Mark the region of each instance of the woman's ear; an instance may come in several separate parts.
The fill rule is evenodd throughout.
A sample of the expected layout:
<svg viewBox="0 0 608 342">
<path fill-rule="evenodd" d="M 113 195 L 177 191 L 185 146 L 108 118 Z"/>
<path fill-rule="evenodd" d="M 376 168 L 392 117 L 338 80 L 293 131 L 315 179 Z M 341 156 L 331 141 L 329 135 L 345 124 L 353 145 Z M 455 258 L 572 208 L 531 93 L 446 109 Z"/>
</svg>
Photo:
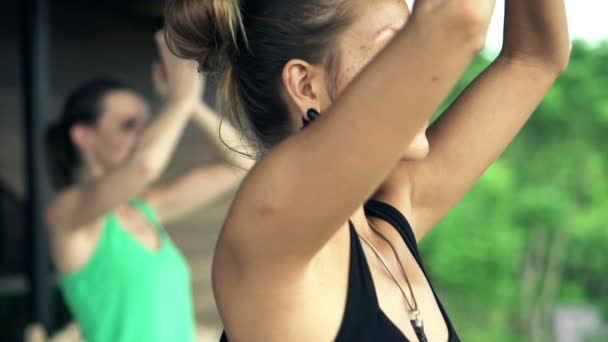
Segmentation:
<svg viewBox="0 0 608 342">
<path fill-rule="evenodd" d="M 284 66 L 282 74 L 282 80 L 289 100 L 301 114 L 306 113 L 307 109 L 314 108 L 320 111 L 320 98 L 326 90 L 324 73 L 322 68 L 311 64 L 305 61 L 298 59 L 292 59 Z"/>
<path fill-rule="evenodd" d="M 80 124 L 76 124 L 70 127 L 69 134 L 70 138 L 74 144 L 80 149 L 84 151 L 88 150 L 92 143 L 93 138 L 91 128 L 86 125 Z"/>
</svg>

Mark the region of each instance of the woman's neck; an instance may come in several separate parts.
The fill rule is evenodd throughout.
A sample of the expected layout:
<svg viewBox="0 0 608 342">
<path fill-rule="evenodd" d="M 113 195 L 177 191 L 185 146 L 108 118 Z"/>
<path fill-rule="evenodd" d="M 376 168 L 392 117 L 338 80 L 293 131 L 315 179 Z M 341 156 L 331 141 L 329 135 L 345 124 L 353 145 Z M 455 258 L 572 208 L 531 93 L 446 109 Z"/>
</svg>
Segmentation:
<svg viewBox="0 0 608 342">
<path fill-rule="evenodd" d="M 87 162 L 79 171 L 78 178 L 80 182 L 91 182 L 101 178 L 106 174 L 106 170 L 101 165 L 97 163 Z"/>
</svg>

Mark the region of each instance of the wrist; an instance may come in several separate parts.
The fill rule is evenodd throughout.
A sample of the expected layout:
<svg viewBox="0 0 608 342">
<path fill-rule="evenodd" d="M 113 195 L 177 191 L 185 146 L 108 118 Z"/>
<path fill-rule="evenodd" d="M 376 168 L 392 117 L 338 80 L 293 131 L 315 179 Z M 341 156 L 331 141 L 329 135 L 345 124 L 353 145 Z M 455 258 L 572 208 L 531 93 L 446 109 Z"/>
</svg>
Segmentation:
<svg viewBox="0 0 608 342">
<path fill-rule="evenodd" d="M 191 115 L 194 110 L 198 100 L 196 97 L 192 96 L 188 97 L 182 96 L 167 96 L 164 100 L 163 107 L 166 109 L 184 114 L 185 115 Z"/>
</svg>

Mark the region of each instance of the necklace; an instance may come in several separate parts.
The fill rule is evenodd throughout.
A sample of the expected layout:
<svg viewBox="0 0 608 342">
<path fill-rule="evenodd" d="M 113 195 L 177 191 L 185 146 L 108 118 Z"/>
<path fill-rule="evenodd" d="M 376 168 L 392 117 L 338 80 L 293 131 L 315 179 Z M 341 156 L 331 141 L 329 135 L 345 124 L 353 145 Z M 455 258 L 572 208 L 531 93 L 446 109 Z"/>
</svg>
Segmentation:
<svg viewBox="0 0 608 342">
<path fill-rule="evenodd" d="M 399 258 L 395 248 L 391 242 L 368 220 L 369 225 L 375 233 L 379 235 L 390 247 L 398 262 L 402 274 L 405 280 L 412 300 L 410 301 L 403 286 L 399 282 L 396 277 L 390 269 L 384 259 L 375 247 L 367 239 L 357 232 L 358 237 L 369 246 L 393 281 L 398 287 L 405 300 L 412 317 L 410 322 L 418 338 L 419 342 L 428 342 L 424 329 L 424 323 L 409 279 Z"/>
</svg>

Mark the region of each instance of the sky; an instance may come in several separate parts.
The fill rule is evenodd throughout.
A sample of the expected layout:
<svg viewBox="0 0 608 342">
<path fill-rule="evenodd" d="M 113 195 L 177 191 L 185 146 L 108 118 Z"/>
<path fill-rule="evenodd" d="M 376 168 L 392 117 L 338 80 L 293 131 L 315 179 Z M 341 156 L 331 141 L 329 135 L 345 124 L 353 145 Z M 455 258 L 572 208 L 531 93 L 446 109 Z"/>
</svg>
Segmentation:
<svg viewBox="0 0 608 342">
<path fill-rule="evenodd" d="M 566 0 L 567 13 L 568 17 L 570 33 L 573 39 L 583 39 L 592 42 L 596 42 L 602 40 L 608 40 L 608 1 L 604 0 Z M 496 4 L 496 8 L 488 34 L 488 38 L 486 48 L 491 51 L 497 51 L 501 48 L 505 0 L 497 0 Z M 411 5 L 414 1 L 412 0 L 406 0 Z M 538 0 L 528 0 L 532 2 Z"/>
<path fill-rule="evenodd" d="M 604 0 L 566 0 L 566 6 L 568 18 L 570 35 L 575 39 L 583 39 L 592 42 L 596 42 L 603 39 L 608 39 L 608 1 Z M 487 48 L 490 50 L 499 50 L 502 43 L 502 34 L 504 11 L 504 0 L 498 0 L 493 18 L 488 35 Z"/>
</svg>

